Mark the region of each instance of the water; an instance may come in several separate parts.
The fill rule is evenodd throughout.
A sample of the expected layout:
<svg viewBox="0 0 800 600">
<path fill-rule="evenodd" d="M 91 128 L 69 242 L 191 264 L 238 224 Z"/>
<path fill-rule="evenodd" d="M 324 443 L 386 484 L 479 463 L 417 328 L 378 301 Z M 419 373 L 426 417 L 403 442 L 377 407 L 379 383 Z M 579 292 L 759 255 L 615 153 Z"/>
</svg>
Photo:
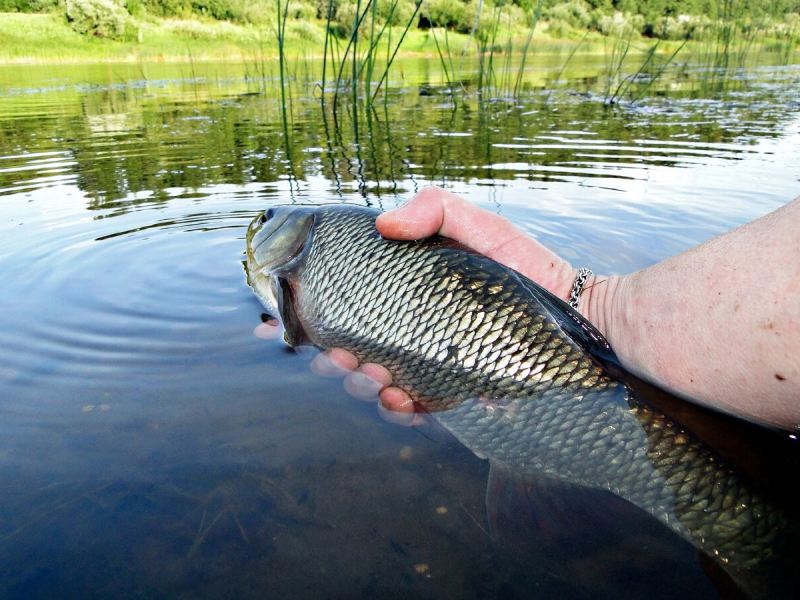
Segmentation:
<svg viewBox="0 0 800 600">
<path fill-rule="evenodd" d="M 246 225 L 263 207 L 286 202 L 350 202 L 390 209 L 430 182 L 442 185 L 510 218 L 577 265 L 602 273 L 623 273 L 644 267 L 784 205 L 800 190 L 800 108 L 796 94 L 800 71 L 796 65 L 753 68 L 730 73 L 721 89 L 705 89 L 698 77 L 674 80 L 634 107 L 603 108 L 602 59 L 588 59 L 552 94 L 534 82 L 520 101 L 479 104 L 475 95 L 457 107 L 441 85 L 437 61 L 409 63 L 385 104 L 372 111 L 322 112 L 312 85 L 295 87 L 290 121 L 285 128 L 275 87 L 246 77 L 246 65 L 106 65 L 95 67 L 5 67 L 0 77 L 0 458 L 0 597 L 438 597 L 617 597 L 684 593 L 703 598 L 718 594 L 688 546 L 642 523 L 639 538 L 585 541 L 565 572 L 517 564 L 490 540 L 484 501 L 489 466 L 434 427 L 406 428 L 381 420 L 374 405 L 349 398 L 338 383 L 321 379 L 281 343 L 254 337 L 262 309 L 246 283 L 242 266 Z M 558 57 L 531 66 L 539 78 L 555 78 L 561 64 Z M 759 464 L 783 463 L 771 445 Z"/>
</svg>

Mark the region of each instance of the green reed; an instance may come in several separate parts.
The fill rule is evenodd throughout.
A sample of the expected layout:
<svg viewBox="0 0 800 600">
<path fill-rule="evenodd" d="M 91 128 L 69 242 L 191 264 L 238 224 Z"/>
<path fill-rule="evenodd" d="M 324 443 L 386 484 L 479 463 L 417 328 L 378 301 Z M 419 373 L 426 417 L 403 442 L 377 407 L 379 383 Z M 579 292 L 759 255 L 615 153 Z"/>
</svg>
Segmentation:
<svg viewBox="0 0 800 600">
<path fill-rule="evenodd" d="M 292 144 L 289 132 L 289 120 L 292 114 L 291 107 L 291 91 L 287 86 L 288 72 L 285 48 L 286 34 L 286 23 L 288 14 L 289 0 L 286 0 L 282 6 L 281 0 L 276 0 L 277 10 L 277 24 L 276 33 L 278 41 L 279 53 L 279 74 L 281 97 L 281 113 L 285 148 L 290 174 L 290 184 L 293 173 L 292 164 Z"/>
<path fill-rule="evenodd" d="M 606 83 L 603 103 L 607 106 L 617 104 L 627 97 L 630 102 L 634 103 L 641 99 L 657 81 L 661 79 L 667 69 L 685 46 L 688 41 L 684 40 L 665 60 L 658 56 L 657 51 L 661 45 L 661 39 L 646 49 L 636 48 L 630 37 L 626 38 L 619 37 L 614 44 L 610 62 L 606 69 Z M 624 74 L 626 58 L 630 58 L 632 49 L 643 54 L 643 58 L 634 63 L 635 69 L 628 74 Z M 637 89 L 638 84 L 645 82 L 643 86 Z"/>
<path fill-rule="evenodd" d="M 364 3 L 359 0 L 353 18 L 352 29 L 342 54 L 337 58 L 333 56 L 333 45 L 328 41 L 336 38 L 332 18 L 332 4 L 330 0 L 326 20 L 325 46 L 323 52 L 323 82 L 321 88 L 324 104 L 325 90 L 325 82 L 328 62 L 338 64 L 333 85 L 333 106 L 336 111 L 343 80 L 349 83 L 351 102 L 356 103 L 359 97 L 359 85 L 363 86 L 366 106 L 371 106 L 385 82 L 389 71 L 406 36 L 417 17 L 422 4 L 422 0 L 415 1 L 415 10 L 404 27 L 397 43 L 391 43 L 390 24 L 400 0 L 394 0 L 382 25 L 378 27 L 377 4 L 375 0 L 368 0 Z M 387 53 L 386 64 L 373 92 L 373 83 L 376 79 L 378 54 L 382 44 L 385 44 Z M 360 44 L 364 49 L 359 51 L 359 40 L 368 40 L 366 44 Z"/>
<path fill-rule="evenodd" d="M 636 102 L 644 96 L 653 84 L 658 80 L 673 61 L 680 51 L 683 49 L 687 42 L 685 39 L 683 42 L 662 65 L 657 73 L 651 76 L 643 89 L 639 91 L 638 95 L 632 98 L 632 102 Z"/>
<path fill-rule="evenodd" d="M 433 38 L 444 76 L 452 96 L 453 94 L 453 79 L 455 73 L 448 69 L 447 63 L 449 62 L 452 68 L 451 54 L 449 50 L 449 43 L 447 46 L 447 53 L 448 61 L 445 60 L 445 54 L 442 50 L 439 44 L 438 39 L 435 33 L 435 29 L 431 28 L 429 33 Z M 446 27 L 445 29 L 445 36 L 446 34 Z"/>
<path fill-rule="evenodd" d="M 490 96 L 490 90 L 494 87 L 492 82 L 496 82 L 496 77 L 494 69 L 494 55 L 500 22 L 500 9 L 496 7 L 495 14 L 491 31 L 491 37 L 485 36 L 479 39 L 479 56 L 478 89 L 481 97 Z"/>
<path fill-rule="evenodd" d="M 523 76 L 526 57 L 530 47 L 536 25 L 537 25 L 540 18 L 543 5 L 543 0 L 539 0 L 538 6 L 535 11 L 533 20 L 531 24 L 528 37 L 522 53 L 522 57 L 518 72 L 513 95 L 518 96 L 521 89 L 522 80 Z"/>
<path fill-rule="evenodd" d="M 391 44 L 387 44 L 387 56 L 388 60 L 382 75 L 378 82 L 376 89 L 372 96 L 373 102 L 377 95 L 388 74 L 389 70 L 392 65 L 401 46 L 407 34 L 415 20 L 422 5 L 422 0 L 415 0 L 415 9 L 407 24 L 406 24 L 400 37 L 389 58 L 388 54 Z M 395 1 L 391 8 L 390 15 L 392 15 L 397 5 L 397 1 Z M 387 24 L 389 20 L 387 17 Z"/>
<path fill-rule="evenodd" d="M 554 80 L 554 83 L 560 81 L 561 77 L 563 74 L 566 68 L 577 51 L 581 46 L 589 34 L 591 30 L 587 30 L 581 39 L 578 43 L 572 50 L 567 59 L 563 64 L 559 72 Z M 553 90 L 552 85 L 548 91 L 548 92 L 544 102 L 545 107 L 548 103 Z"/>
</svg>

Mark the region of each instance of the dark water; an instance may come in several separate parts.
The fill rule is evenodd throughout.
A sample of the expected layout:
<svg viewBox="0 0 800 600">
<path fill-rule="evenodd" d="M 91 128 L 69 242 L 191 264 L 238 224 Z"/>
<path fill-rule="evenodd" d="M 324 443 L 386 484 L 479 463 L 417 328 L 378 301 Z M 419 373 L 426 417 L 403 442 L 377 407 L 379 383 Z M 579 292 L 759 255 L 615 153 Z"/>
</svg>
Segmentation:
<svg viewBox="0 0 800 600">
<path fill-rule="evenodd" d="M 0 597 L 439 597 L 715 597 L 719 593 L 688 544 L 633 516 L 632 534 L 608 541 L 575 536 L 572 553 L 559 550 L 568 570 L 517 561 L 490 541 L 484 500 L 488 465 L 433 426 L 407 428 L 381 420 L 374 405 L 349 398 L 338 383 L 312 376 L 306 362 L 279 343 L 254 337 L 262 309 L 246 283 L 242 267 L 245 227 L 259 209 L 285 202 L 349 202 L 391 209 L 428 183 L 440 184 L 512 219 L 570 260 L 601 273 L 623 273 L 642 268 L 779 207 L 800 191 L 800 69 L 793 65 L 731 71 L 719 87 L 692 76 L 692 66 L 634 106 L 603 107 L 603 58 L 586 59 L 554 92 L 534 83 L 518 102 L 483 102 L 474 95 L 456 101 L 442 89 L 437 62 L 409 62 L 388 98 L 372 110 L 321 111 L 314 86 L 297 83 L 287 124 L 274 85 L 250 78 L 245 65 L 50 67 L 3 68 L 0 81 Z M 799 472 L 787 439 L 767 439 L 750 459 L 776 487 Z M 564 57 L 531 65 L 537 81 L 556 77 Z M 728 446 L 753 446 L 751 437 L 732 436 Z"/>
</svg>

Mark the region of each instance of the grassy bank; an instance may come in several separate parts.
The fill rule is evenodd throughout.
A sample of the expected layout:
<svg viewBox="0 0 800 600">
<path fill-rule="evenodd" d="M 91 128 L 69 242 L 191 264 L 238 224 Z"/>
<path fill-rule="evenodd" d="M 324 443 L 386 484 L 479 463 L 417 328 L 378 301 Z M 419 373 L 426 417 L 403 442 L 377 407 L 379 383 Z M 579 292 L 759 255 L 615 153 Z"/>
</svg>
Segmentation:
<svg viewBox="0 0 800 600">
<path fill-rule="evenodd" d="M 250 59 L 256 56 L 271 59 L 278 58 L 278 43 L 274 30 L 268 26 L 243 25 L 209 19 L 150 19 L 140 22 L 134 34 L 125 39 L 115 40 L 76 33 L 60 13 L 36 14 L 0 13 L 0 63 L 73 62 L 120 62 L 232 60 Z M 304 36 L 296 35 L 290 30 L 286 40 L 286 54 L 292 57 L 322 57 L 325 26 L 323 22 L 313 22 L 310 29 L 306 27 Z M 407 34 L 402 50 L 407 54 L 428 54 L 436 52 L 436 45 L 428 31 L 414 30 Z M 452 33 L 449 37 L 452 50 L 462 50 L 468 36 Z M 395 40 L 399 38 L 400 32 L 396 32 Z"/>
<path fill-rule="evenodd" d="M 278 55 L 278 44 L 275 30 L 269 25 L 240 24 L 203 18 L 177 19 L 149 18 L 138 22 L 136 28 L 119 40 L 79 34 L 72 29 L 62 13 L 42 14 L 0 13 L 0 63 L 106 62 L 138 62 L 276 59 Z M 413 29 L 408 31 L 401 48 L 401 56 L 438 56 L 439 51 L 460 54 L 467 43 L 470 35 L 440 29 L 429 30 Z M 325 22 L 313 20 L 294 30 L 290 21 L 285 40 L 285 52 L 288 57 L 322 57 L 325 32 Z M 540 23 L 535 31 L 530 51 L 561 54 L 569 53 L 581 36 L 551 37 L 548 23 Z M 523 30 L 499 30 L 496 37 L 495 50 L 505 52 L 511 39 L 513 51 L 522 51 L 528 33 Z M 601 53 L 609 51 L 609 38 L 598 32 L 590 32 L 581 44 L 580 53 Z M 394 46 L 402 33 L 402 27 L 392 28 L 386 40 Z M 679 42 L 664 42 L 658 52 L 669 53 L 679 46 Z M 469 52 L 476 53 L 478 45 L 472 40 Z M 346 41 L 339 40 L 342 49 Z"/>
<path fill-rule="evenodd" d="M 169 19 L 141 22 L 131 39 L 115 40 L 79 34 L 73 30 L 62 15 L 57 13 L 38 14 L 0 13 L 0 61 L 8 63 L 43 62 L 152 61 L 176 60 L 234 59 L 260 51 L 270 56 L 277 56 L 277 44 L 270 29 L 236 25 L 223 21 L 209 21 Z"/>
</svg>

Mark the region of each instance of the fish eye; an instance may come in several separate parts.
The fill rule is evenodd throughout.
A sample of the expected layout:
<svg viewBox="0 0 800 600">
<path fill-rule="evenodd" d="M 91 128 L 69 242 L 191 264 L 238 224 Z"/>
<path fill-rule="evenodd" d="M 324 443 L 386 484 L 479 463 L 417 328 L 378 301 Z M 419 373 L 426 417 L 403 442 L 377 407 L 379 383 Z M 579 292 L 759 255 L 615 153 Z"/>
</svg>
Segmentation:
<svg viewBox="0 0 800 600">
<path fill-rule="evenodd" d="M 260 225 L 264 225 L 268 220 L 272 219 L 275 213 L 275 211 L 272 207 L 262 214 L 258 221 L 259 226 Z"/>
</svg>

